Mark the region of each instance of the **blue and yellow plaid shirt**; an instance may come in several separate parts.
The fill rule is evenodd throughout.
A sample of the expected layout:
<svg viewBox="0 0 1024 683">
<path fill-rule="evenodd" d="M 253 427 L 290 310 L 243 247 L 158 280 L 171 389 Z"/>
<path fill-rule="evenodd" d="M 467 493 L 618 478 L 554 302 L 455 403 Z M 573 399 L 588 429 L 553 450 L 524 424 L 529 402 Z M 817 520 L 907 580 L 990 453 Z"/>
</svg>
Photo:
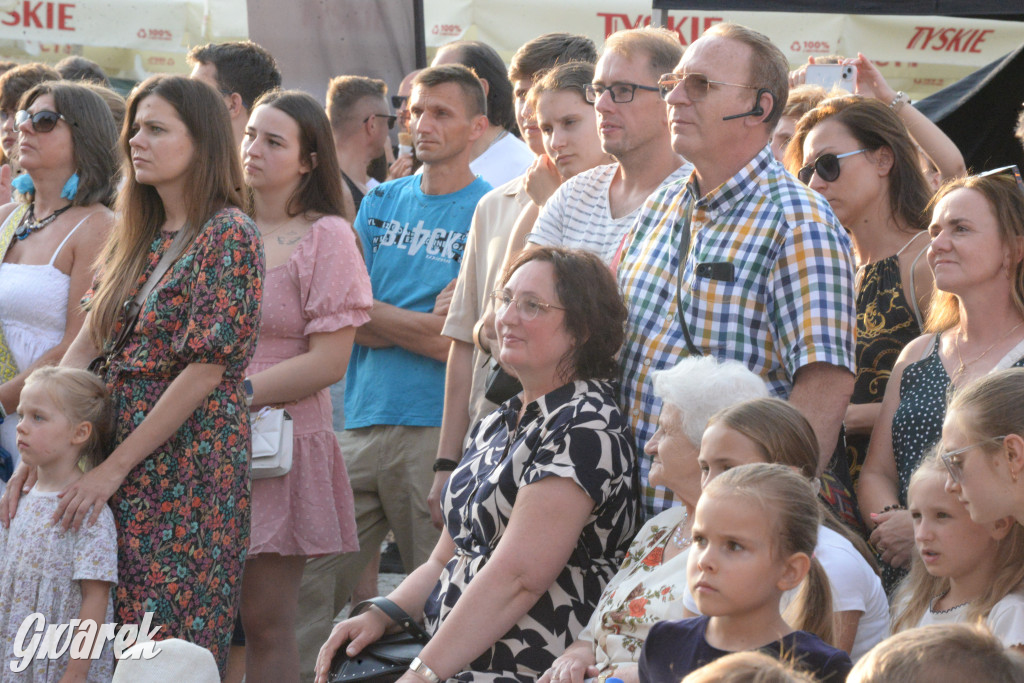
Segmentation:
<svg viewBox="0 0 1024 683">
<path fill-rule="evenodd" d="M 856 316 L 853 266 L 849 239 L 825 199 L 789 175 L 766 147 L 729 181 L 699 198 L 694 175 L 659 189 L 648 198 L 627 238 L 617 273 L 628 308 L 627 337 L 620 358 L 622 369 L 622 401 L 637 440 L 644 504 L 649 517 L 672 505 L 671 491 L 647 484 L 651 460 L 641 449 L 655 431 L 662 403 L 653 395 L 652 371 L 669 368 L 689 354 L 677 316 L 677 274 L 681 230 L 690 229 L 690 251 L 683 270 L 682 313 L 695 345 L 706 355 L 741 361 L 765 380 L 774 396 L 788 397 L 798 368 L 820 361 L 854 370 Z"/>
</svg>

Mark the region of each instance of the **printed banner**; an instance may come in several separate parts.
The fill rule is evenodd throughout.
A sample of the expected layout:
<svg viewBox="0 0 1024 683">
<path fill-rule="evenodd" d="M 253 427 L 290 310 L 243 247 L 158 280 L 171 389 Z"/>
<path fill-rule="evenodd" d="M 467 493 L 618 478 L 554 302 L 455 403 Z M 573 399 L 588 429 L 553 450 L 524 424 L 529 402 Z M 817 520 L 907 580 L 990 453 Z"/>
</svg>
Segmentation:
<svg viewBox="0 0 1024 683">
<path fill-rule="evenodd" d="M 80 0 L 0 0 L 0 53 L 13 59 L 53 62 L 67 55 L 79 54 L 95 61 L 113 77 L 139 79 L 156 72 L 186 73 L 185 55 L 191 45 L 217 40 L 241 39 L 248 34 L 246 0 Z"/>
<path fill-rule="evenodd" d="M 685 46 L 694 41 L 708 26 L 725 21 L 740 23 L 764 32 L 783 50 L 794 67 L 806 63 L 808 56 L 840 55 L 853 56 L 860 51 L 875 62 L 893 87 L 907 91 L 914 100 L 923 98 L 1017 48 L 1024 40 L 1024 23 L 1016 22 L 928 16 L 893 16 L 744 12 L 670 11 L 666 27 L 676 32 Z M 565 31 L 587 35 L 600 44 L 612 32 L 651 24 L 651 2 L 642 0 L 559 0 L 555 2 L 540 0 L 425 0 L 425 30 L 428 49 L 462 38 L 481 40 L 495 46 L 507 61 L 521 44 L 547 31 Z"/>
</svg>

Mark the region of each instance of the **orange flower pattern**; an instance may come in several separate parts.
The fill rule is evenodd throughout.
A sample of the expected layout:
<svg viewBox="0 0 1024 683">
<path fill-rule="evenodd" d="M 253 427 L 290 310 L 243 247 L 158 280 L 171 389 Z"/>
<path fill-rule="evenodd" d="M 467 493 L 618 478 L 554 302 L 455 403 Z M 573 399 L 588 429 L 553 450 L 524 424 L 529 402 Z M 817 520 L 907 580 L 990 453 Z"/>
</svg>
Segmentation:
<svg viewBox="0 0 1024 683">
<path fill-rule="evenodd" d="M 140 624 L 146 611 L 155 612 L 152 624 L 163 626 L 156 638 L 178 637 L 211 649 L 223 672 L 232 631 L 249 535 L 249 480 L 250 426 L 241 382 L 258 338 L 264 266 L 262 243 L 257 228 L 245 214 L 234 208 L 220 211 L 207 224 L 147 298 L 129 343 L 111 363 L 106 379 L 115 403 L 117 421 L 115 443 L 120 443 L 140 424 L 173 380 L 192 362 L 225 365 L 223 380 L 167 441 L 131 471 L 110 501 L 118 528 L 119 580 L 114 600 L 118 622 Z M 173 233 L 162 233 L 152 242 L 147 266 L 136 287 L 142 286 L 173 239 Z M 121 322 L 110 337 L 117 338 Z"/>
</svg>

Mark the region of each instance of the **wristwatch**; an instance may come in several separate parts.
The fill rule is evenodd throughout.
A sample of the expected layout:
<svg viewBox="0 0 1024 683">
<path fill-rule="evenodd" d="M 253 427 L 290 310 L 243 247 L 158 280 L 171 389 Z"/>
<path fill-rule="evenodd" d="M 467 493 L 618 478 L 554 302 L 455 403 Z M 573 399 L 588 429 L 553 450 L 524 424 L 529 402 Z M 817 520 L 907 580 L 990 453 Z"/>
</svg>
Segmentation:
<svg viewBox="0 0 1024 683">
<path fill-rule="evenodd" d="M 243 388 L 246 402 L 247 406 L 251 406 L 253 402 L 254 396 L 254 392 L 252 383 L 250 379 L 246 378 L 243 381 Z"/>
<path fill-rule="evenodd" d="M 416 657 L 411 661 L 409 668 L 410 671 L 419 675 L 432 683 L 440 683 L 440 677 L 418 657 Z"/>
<path fill-rule="evenodd" d="M 432 466 L 433 472 L 442 472 L 440 471 L 449 472 L 457 468 L 459 463 L 453 460 L 445 458 L 436 458 Z"/>
</svg>

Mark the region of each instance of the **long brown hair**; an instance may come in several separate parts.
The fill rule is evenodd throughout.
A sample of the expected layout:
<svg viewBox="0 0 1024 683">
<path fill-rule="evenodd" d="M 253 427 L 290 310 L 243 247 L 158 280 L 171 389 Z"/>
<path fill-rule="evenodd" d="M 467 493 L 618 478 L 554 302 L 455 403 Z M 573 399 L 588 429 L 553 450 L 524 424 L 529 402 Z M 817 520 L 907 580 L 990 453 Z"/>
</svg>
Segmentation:
<svg viewBox="0 0 1024 683">
<path fill-rule="evenodd" d="M 130 96 L 120 141 L 124 162 L 124 185 L 117 199 L 115 227 L 98 261 L 97 267 L 102 276 L 91 303 L 90 337 L 97 349 L 103 347 L 121 314 L 123 305 L 144 271 L 150 248 L 166 218 L 164 207 L 156 188 L 138 182 L 131 161 L 130 140 L 136 132 L 135 119 L 140 102 L 151 96 L 158 96 L 173 107 L 186 127 L 194 147 L 190 172 L 185 181 L 183 197 L 187 203 L 185 225 L 187 244 L 191 243 L 214 214 L 228 206 L 243 207 L 241 168 L 228 113 L 219 94 L 205 83 L 178 76 L 156 75 L 141 83 Z"/>
<path fill-rule="evenodd" d="M 288 216 L 295 216 L 301 213 L 342 216 L 350 220 L 354 217 L 345 216 L 341 180 L 341 173 L 335 150 L 333 134 L 329 120 L 322 106 L 312 96 L 300 91 L 291 90 L 287 91 L 271 91 L 261 96 L 252 107 L 269 106 L 282 111 L 295 121 L 299 129 L 299 154 L 312 170 L 304 174 L 292 196 L 288 200 L 286 209 Z M 252 190 L 247 188 L 247 195 L 251 215 L 256 218 L 252 201 Z"/>
<path fill-rule="evenodd" d="M 1016 260 L 1010 280 L 1012 300 L 1018 312 L 1024 317 L 1024 256 L 1021 245 L 1024 240 L 1024 194 L 1013 178 L 1005 175 L 965 176 L 952 179 L 943 184 L 929 203 L 927 212 L 930 216 L 940 200 L 959 189 L 975 190 L 985 197 L 996 220 L 1002 244 L 1010 246 Z M 925 326 L 926 332 L 940 332 L 953 327 L 959 323 L 959 300 L 954 294 L 937 289 L 933 294 Z"/>
<path fill-rule="evenodd" d="M 988 582 L 982 595 L 968 604 L 966 617 L 968 622 L 984 620 L 997 602 L 1009 593 L 1019 588 L 1024 580 L 1024 527 L 1013 522 L 1010 532 L 997 543 L 996 551 L 991 560 L 995 570 L 992 580 Z M 932 576 L 926 569 L 920 555 L 916 550 L 912 554 L 910 574 L 901 582 L 892 606 L 902 606 L 901 610 L 893 616 L 893 633 L 916 627 L 934 599 L 948 591 L 950 587 L 949 578 Z M 928 476 L 936 476 L 945 480 L 947 472 L 940 459 L 932 451 L 919 465 L 911 477 L 910 486 Z M 975 558 L 980 562 L 985 558 Z"/>
<path fill-rule="evenodd" d="M 118 169 L 116 145 L 118 133 L 112 110 L 99 94 L 88 86 L 68 81 L 46 81 L 35 86 L 24 94 L 19 105 L 21 109 L 26 109 L 40 97 L 47 94 L 51 95 L 58 113 L 64 116 L 70 128 L 72 144 L 72 155 L 79 178 L 78 190 L 72 201 L 73 206 L 86 206 L 98 203 L 108 206 L 112 203 L 115 195 Z"/>
<path fill-rule="evenodd" d="M 815 126 L 827 120 L 834 120 L 842 125 L 857 142 L 859 146 L 873 152 L 884 147 L 889 149 L 893 156 L 893 163 L 888 176 L 888 196 L 890 213 L 910 231 L 924 230 L 928 223 L 927 205 L 931 194 L 920 168 L 917 149 L 905 125 L 888 106 L 874 99 L 855 95 L 828 98 L 799 119 L 785 155 L 785 166 L 794 174 L 804 165 L 803 146 L 805 138 Z"/>
</svg>

